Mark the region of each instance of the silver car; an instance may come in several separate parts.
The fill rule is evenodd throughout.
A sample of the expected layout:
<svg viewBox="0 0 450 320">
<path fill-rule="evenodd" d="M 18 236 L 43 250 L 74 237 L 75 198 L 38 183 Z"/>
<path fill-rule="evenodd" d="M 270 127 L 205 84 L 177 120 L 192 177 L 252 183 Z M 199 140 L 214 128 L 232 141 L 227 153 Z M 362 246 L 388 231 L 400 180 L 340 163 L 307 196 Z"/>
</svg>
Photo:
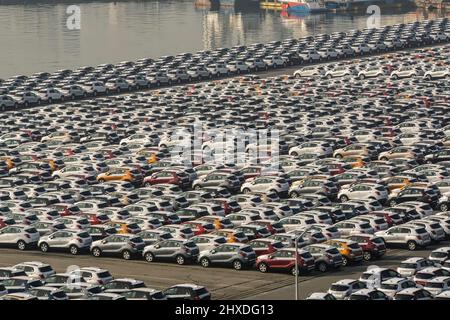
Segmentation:
<svg viewBox="0 0 450 320">
<path fill-rule="evenodd" d="M 134 256 L 140 255 L 145 245 L 143 239 L 133 234 L 115 234 L 107 237 L 101 240 L 96 241 L 91 244 L 90 251 L 94 257 L 99 257 L 103 255 L 117 255 L 121 256 L 124 260 L 130 260 Z"/>
<path fill-rule="evenodd" d="M 25 225 L 11 225 L 0 229 L 0 246 L 11 246 L 16 247 L 20 250 L 24 250 L 28 248 L 36 245 L 39 239 L 39 232 L 33 227 Z"/>
<path fill-rule="evenodd" d="M 76 255 L 81 251 L 89 248 L 92 242 L 92 238 L 87 232 L 78 230 L 60 230 L 47 235 L 40 238 L 38 245 L 42 252 L 47 252 L 50 250 L 61 250 L 65 251 L 68 250 L 71 254 Z"/>
</svg>

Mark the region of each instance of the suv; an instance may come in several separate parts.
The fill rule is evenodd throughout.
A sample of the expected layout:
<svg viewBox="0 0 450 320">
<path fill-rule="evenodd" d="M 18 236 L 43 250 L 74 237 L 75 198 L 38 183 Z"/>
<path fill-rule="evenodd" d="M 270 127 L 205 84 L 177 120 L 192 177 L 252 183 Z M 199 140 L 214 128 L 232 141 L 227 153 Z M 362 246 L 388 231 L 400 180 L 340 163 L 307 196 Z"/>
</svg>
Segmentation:
<svg viewBox="0 0 450 320">
<path fill-rule="evenodd" d="M 23 270 L 26 274 L 28 278 L 37 279 L 44 279 L 51 275 L 55 274 L 55 272 L 52 267 L 48 264 L 36 261 L 31 261 L 33 262 L 24 262 L 13 266 L 14 269 L 19 270 Z"/>
<path fill-rule="evenodd" d="M 241 190 L 243 193 L 258 192 L 269 192 L 276 193 L 280 196 L 286 196 L 288 192 L 289 188 L 289 183 L 285 179 L 277 177 L 266 176 L 262 176 L 246 182 L 241 186 Z"/>
<path fill-rule="evenodd" d="M 124 260 L 130 260 L 133 255 L 139 255 L 142 251 L 145 245 L 143 240 L 139 237 L 133 234 L 113 234 L 101 240 L 96 241 L 91 244 L 90 251 L 94 257 L 99 257 L 104 254 L 111 255 L 117 255 L 121 256 Z"/>
<path fill-rule="evenodd" d="M 36 245 L 39 239 L 39 232 L 33 227 L 25 225 L 12 225 L 10 226 L 6 226 L 0 229 L 0 245 L 15 246 L 20 250 L 24 250 L 28 248 L 28 247 L 32 247 Z"/>
<path fill-rule="evenodd" d="M 374 258 L 374 257 L 379 258 L 383 256 L 386 252 L 386 246 L 382 238 L 376 236 L 363 234 L 355 234 L 347 237 L 349 239 L 358 243 L 358 245 L 362 248 L 363 252 L 363 258 L 366 262 Z"/>
<path fill-rule="evenodd" d="M 252 247 L 246 244 L 236 243 L 229 243 L 227 244 L 220 245 L 208 251 L 203 251 L 199 257 L 199 261 L 202 266 L 206 268 L 212 264 L 225 265 L 230 264 L 236 270 L 241 270 L 245 266 L 252 266 L 256 260 L 256 256 L 255 252 Z"/>
<path fill-rule="evenodd" d="M 143 251 L 143 255 L 144 259 L 148 262 L 152 262 L 158 259 L 161 260 L 174 260 L 177 264 L 182 265 L 189 261 L 196 261 L 199 254 L 199 248 L 193 241 L 189 240 L 169 239 L 145 247 Z"/>
<path fill-rule="evenodd" d="M 315 267 L 321 272 L 325 272 L 331 268 L 339 268 L 343 263 L 342 256 L 337 249 L 329 245 L 323 244 L 313 244 L 304 247 L 303 249 L 307 251 L 314 257 L 315 261 Z"/>
<path fill-rule="evenodd" d="M 168 300 L 211 300 L 211 295 L 207 289 L 203 286 L 200 286 L 192 284 L 180 284 L 173 286 L 164 290 L 163 293 Z"/>
<path fill-rule="evenodd" d="M 314 269 L 315 267 L 314 259 L 310 253 L 304 250 L 297 250 L 297 263 L 299 270 L 295 269 L 295 248 L 284 248 L 272 253 L 259 256 L 256 261 L 256 267 L 259 271 L 264 273 L 270 270 L 275 270 L 290 271 L 294 275 L 298 272 L 308 272 Z"/>
<path fill-rule="evenodd" d="M 92 242 L 92 238 L 88 233 L 84 231 L 74 230 L 60 230 L 47 235 L 40 238 L 38 245 L 42 252 L 47 252 L 51 249 L 67 250 L 74 255 L 78 254 L 80 250 L 87 249 L 89 248 Z"/>
<path fill-rule="evenodd" d="M 379 287 L 379 285 L 383 282 L 392 278 L 401 278 L 401 275 L 396 271 L 392 269 L 375 267 L 367 270 L 363 272 L 359 280 L 366 283 L 367 288 Z"/>
<path fill-rule="evenodd" d="M 366 288 L 366 284 L 363 282 L 359 280 L 351 279 L 342 279 L 332 284 L 329 289 L 328 292 L 338 299 L 345 299 L 349 297 L 353 292 Z"/>
<path fill-rule="evenodd" d="M 357 242 L 347 239 L 333 239 L 325 241 L 325 243 L 338 249 L 340 254 L 342 255 L 342 265 L 345 266 L 351 263 L 360 263 L 363 259 L 363 253 L 362 249 Z"/>
<path fill-rule="evenodd" d="M 90 284 L 99 285 L 103 285 L 108 283 L 114 279 L 108 270 L 95 267 L 84 267 L 77 269 L 73 270 L 68 274 L 71 276 L 75 276 L 79 277 L 85 282 Z"/>
<path fill-rule="evenodd" d="M 376 232 L 375 235 L 381 237 L 387 245 L 406 245 L 409 250 L 416 250 L 418 246 L 420 247 L 424 247 L 428 246 L 431 242 L 430 236 L 423 227 L 400 225 L 402 226 L 395 226 L 383 231 Z"/>
</svg>

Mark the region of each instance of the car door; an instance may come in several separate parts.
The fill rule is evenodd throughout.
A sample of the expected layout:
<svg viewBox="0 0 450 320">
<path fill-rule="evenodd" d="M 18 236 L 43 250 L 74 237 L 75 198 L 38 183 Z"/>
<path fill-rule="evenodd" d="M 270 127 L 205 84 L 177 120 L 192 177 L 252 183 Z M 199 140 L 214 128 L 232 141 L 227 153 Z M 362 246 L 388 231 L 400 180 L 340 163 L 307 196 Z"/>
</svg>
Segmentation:
<svg viewBox="0 0 450 320">
<path fill-rule="evenodd" d="M 55 232 L 48 241 L 49 246 L 55 248 L 61 248 L 64 243 L 67 236 L 68 232 L 62 231 L 57 231 L 59 232 Z"/>
</svg>

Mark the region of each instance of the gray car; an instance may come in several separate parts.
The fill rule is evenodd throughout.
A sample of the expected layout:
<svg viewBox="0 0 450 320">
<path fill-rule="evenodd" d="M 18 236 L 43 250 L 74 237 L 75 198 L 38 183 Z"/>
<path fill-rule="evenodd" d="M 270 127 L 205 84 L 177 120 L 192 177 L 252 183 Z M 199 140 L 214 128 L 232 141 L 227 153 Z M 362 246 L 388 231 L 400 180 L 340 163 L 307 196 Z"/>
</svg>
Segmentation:
<svg viewBox="0 0 450 320">
<path fill-rule="evenodd" d="M 309 245 L 302 248 L 307 251 L 314 257 L 315 261 L 316 269 L 321 272 L 325 272 L 331 268 L 338 268 L 342 266 L 343 262 L 342 256 L 337 249 L 329 245 L 323 244 L 315 244 Z"/>
<path fill-rule="evenodd" d="M 199 259 L 200 264 L 205 268 L 211 266 L 212 264 L 221 265 L 231 265 L 234 269 L 241 270 L 245 266 L 253 266 L 256 260 L 256 254 L 252 247 L 248 245 L 239 243 L 230 243 L 226 244 L 220 245 L 213 249 L 201 252 Z"/>
<path fill-rule="evenodd" d="M 47 252 L 50 250 L 60 250 L 64 251 L 68 250 L 71 254 L 76 255 L 81 251 L 89 248 L 92 242 L 92 238 L 87 232 L 78 230 L 60 230 L 52 233 L 48 235 L 41 237 L 38 242 L 38 246 L 42 252 Z"/>
<path fill-rule="evenodd" d="M 145 247 L 143 253 L 144 259 L 149 262 L 152 262 L 156 260 L 162 260 L 175 261 L 177 264 L 182 265 L 189 261 L 196 261 L 199 254 L 199 249 L 197 245 L 193 242 L 188 240 L 169 239 Z"/>
<path fill-rule="evenodd" d="M 101 240 L 96 241 L 92 243 L 90 251 L 94 257 L 99 257 L 102 255 L 117 255 L 121 256 L 124 260 L 129 260 L 135 255 L 140 255 L 145 245 L 143 239 L 133 234 L 115 234 L 107 237 Z"/>
</svg>

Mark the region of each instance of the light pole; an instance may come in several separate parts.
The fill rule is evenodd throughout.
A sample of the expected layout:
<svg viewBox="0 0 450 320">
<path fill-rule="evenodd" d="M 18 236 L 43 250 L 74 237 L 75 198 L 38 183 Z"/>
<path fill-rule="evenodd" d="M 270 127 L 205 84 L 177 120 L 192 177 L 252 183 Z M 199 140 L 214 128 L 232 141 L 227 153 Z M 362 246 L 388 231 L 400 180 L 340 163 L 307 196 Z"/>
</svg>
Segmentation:
<svg viewBox="0 0 450 320">
<path fill-rule="evenodd" d="M 308 231 L 313 227 L 308 227 L 310 228 L 307 228 L 299 235 L 295 238 L 295 300 L 298 300 L 298 277 L 299 273 L 298 264 L 298 256 L 297 258 L 298 252 L 298 240 Z"/>
</svg>

